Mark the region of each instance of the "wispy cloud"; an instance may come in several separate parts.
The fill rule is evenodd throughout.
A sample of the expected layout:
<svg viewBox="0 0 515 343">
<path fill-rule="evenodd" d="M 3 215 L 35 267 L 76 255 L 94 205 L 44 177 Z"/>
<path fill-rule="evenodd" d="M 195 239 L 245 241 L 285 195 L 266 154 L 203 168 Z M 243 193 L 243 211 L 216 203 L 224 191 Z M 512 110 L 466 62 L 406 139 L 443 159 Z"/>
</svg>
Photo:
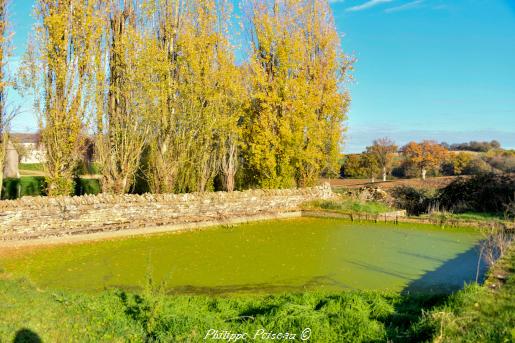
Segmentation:
<svg viewBox="0 0 515 343">
<path fill-rule="evenodd" d="M 353 6 L 346 9 L 346 11 L 350 12 L 359 11 L 365 10 L 376 6 L 381 4 L 388 3 L 389 3 L 395 0 L 370 0 L 360 5 Z"/>
<path fill-rule="evenodd" d="M 390 13 L 407 10 L 416 8 L 420 7 L 421 4 L 424 3 L 425 0 L 416 0 L 411 2 L 410 2 L 394 7 L 385 9 L 385 10 L 386 13 Z"/>
</svg>

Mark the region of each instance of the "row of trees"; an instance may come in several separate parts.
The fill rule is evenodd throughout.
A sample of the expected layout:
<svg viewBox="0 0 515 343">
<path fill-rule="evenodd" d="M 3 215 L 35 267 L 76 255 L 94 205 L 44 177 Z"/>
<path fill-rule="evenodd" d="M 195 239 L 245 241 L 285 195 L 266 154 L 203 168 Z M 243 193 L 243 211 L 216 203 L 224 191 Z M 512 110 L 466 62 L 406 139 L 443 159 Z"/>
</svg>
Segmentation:
<svg viewBox="0 0 515 343">
<path fill-rule="evenodd" d="M 462 143 L 456 143 L 450 145 L 444 142 L 441 145 L 452 151 L 466 151 L 483 152 L 487 152 L 491 150 L 500 149 L 502 145 L 496 140 L 491 140 L 490 142 L 486 141 L 473 141 Z"/>
<path fill-rule="evenodd" d="M 373 181 L 377 175 L 382 174 L 384 182 L 389 174 L 398 177 L 420 177 L 424 179 L 429 172 L 433 175 L 470 175 L 490 172 L 511 173 L 515 172 L 515 150 L 491 149 L 486 152 L 478 153 L 471 151 L 450 151 L 443 143 L 439 144 L 433 141 L 411 142 L 399 148 L 388 137 L 376 140 L 362 154 L 351 154 L 344 157 L 340 174 L 345 177 L 367 177 Z M 495 146 L 501 146 L 493 141 Z"/>
<path fill-rule="evenodd" d="M 144 179 L 153 193 L 209 191 L 217 179 L 228 192 L 238 187 L 279 187 L 306 186 L 315 183 L 321 173 L 333 173 L 337 170 L 342 133 L 342 126 L 350 99 L 342 87 L 350 68 L 350 61 L 343 55 L 328 2 L 324 0 L 249 0 L 244 3 L 244 19 L 241 24 L 247 29 L 248 58 L 242 64 L 235 63 L 235 48 L 230 41 L 235 30 L 228 24 L 235 21 L 230 0 L 35 0 L 36 23 L 20 73 L 25 88 L 33 91 L 46 158 L 48 195 L 72 194 L 74 176 L 88 139 L 94 139 L 95 158 L 100 167 L 103 192 L 129 193 L 137 178 Z"/>
<path fill-rule="evenodd" d="M 355 177 L 365 176 L 370 178 L 374 181 L 375 176 L 382 172 L 383 181 L 386 181 L 387 176 L 394 169 L 394 165 L 401 166 L 405 170 L 410 170 L 425 179 L 428 171 L 431 171 L 440 168 L 444 162 L 451 163 L 455 173 L 460 174 L 470 160 L 468 154 L 463 153 L 457 154 L 454 158 L 444 146 L 433 141 L 410 142 L 399 149 L 394 142 L 387 138 L 375 140 L 362 154 L 347 155 L 342 166 L 342 173 L 344 176 Z"/>
</svg>

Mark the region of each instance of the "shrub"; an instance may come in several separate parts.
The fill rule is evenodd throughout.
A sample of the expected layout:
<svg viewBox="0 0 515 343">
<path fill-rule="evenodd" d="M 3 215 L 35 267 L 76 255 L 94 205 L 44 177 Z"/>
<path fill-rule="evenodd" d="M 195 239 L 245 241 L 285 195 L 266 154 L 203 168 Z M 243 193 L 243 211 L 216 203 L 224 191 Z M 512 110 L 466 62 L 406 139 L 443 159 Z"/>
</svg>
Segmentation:
<svg viewBox="0 0 515 343">
<path fill-rule="evenodd" d="M 473 159 L 467 164 L 463 170 L 462 174 L 467 175 L 475 175 L 487 173 L 491 171 L 492 167 L 482 159 Z"/>
<path fill-rule="evenodd" d="M 390 191 L 392 196 L 394 199 L 394 203 L 396 207 L 404 209 L 411 215 L 418 215 L 427 211 L 431 204 L 435 199 L 435 193 L 433 190 L 422 188 L 416 188 L 409 186 L 397 186 Z"/>
<path fill-rule="evenodd" d="M 2 194 L 2 200 L 10 199 L 10 200 L 18 198 L 22 196 L 33 196 L 46 195 L 46 185 L 45 178 L 41 176 L 26 176 L 28 177 L 14 178 L 7 178 L 3 181 Z"/>
<path fill-rule="evenodd" d="M 11 200 L 26 196 L 43 196 L 47 195 L 47 184 L 44 176 L 24 176 L 20 178 L 6 178 L 3 183 L 2 192 L 2 200 Z M 98 179 L 94 179 L 76 178 L 74 181 L 74 195 L 96 194 L 100 193 L 100 183 Z"/>
<path fill-rule="evenodd" d="M 438 200 L 441 206 L 447 210 L 455 212 L 462 212 L 466 211 L 499 213 L 505 211 L 506 209 L 514 199 L 515 193 L 515 176 L 506 174 L 501 175 L 492 173 L 481 174 L 468 178 L 458 178 L 439 191 Z"/>
<path fill-rule="evenodd" d="M 101 188 L 100 181 L 97 179 L 85 178 L 77 178 L 75 181 L 75 195 L 98 194 L 101 192 Z"/>
</svg>

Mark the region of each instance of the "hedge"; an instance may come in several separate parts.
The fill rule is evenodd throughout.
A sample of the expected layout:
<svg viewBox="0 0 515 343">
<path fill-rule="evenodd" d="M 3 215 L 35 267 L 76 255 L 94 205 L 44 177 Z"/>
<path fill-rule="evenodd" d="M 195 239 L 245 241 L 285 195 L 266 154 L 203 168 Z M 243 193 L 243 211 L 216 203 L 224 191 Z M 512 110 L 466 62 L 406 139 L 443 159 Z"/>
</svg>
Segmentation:
<svg viewBox="0 0 515 343">
<path fill-rule="evenodd" d="M 20 178 L 8 178 L 4 179 L 2 187 L 2 200 L 11 199 L 15 199 L 24 196 L 42 196 L 46 195 L 46 186 L 45 177 L 41 176 L 24 176 Z M 75 181 L 75 195 L 94 194 L 100 193 L 100 183 L 98 179 L 93 179 L 77 178 Z"/>
</svg>

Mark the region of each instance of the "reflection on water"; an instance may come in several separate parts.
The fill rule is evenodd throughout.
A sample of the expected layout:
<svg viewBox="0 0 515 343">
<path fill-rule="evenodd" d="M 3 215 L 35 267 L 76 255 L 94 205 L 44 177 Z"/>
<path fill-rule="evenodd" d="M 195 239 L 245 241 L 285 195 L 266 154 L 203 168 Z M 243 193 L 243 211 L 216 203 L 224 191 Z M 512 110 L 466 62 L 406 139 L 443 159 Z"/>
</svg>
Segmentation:
<svg viewBox="0 0 515 343">
<path fill-rule="evenodd" d="M 344 220 L 300 218 L 263 222 L 177 234 L 157 235 L 99 242 L 41 248 L 0 262 L 8 271 L 28 277 L 41 287 L 89 290 L 93 291 L 111 287 L 136 288 L 143 284 L 148 275 L 166 284 L 170 292 L 207 293 L 246 292 L 270 292 L 319 288 L 330 289 L 384 289 L 413 291 L 432 289 L 456 289 L 475 279 L 478 251 L 475 247 L 481 236 L 469 229 L 442 229 L 429 226 L 406 224 L 351 223 Z"/>
</svg>

